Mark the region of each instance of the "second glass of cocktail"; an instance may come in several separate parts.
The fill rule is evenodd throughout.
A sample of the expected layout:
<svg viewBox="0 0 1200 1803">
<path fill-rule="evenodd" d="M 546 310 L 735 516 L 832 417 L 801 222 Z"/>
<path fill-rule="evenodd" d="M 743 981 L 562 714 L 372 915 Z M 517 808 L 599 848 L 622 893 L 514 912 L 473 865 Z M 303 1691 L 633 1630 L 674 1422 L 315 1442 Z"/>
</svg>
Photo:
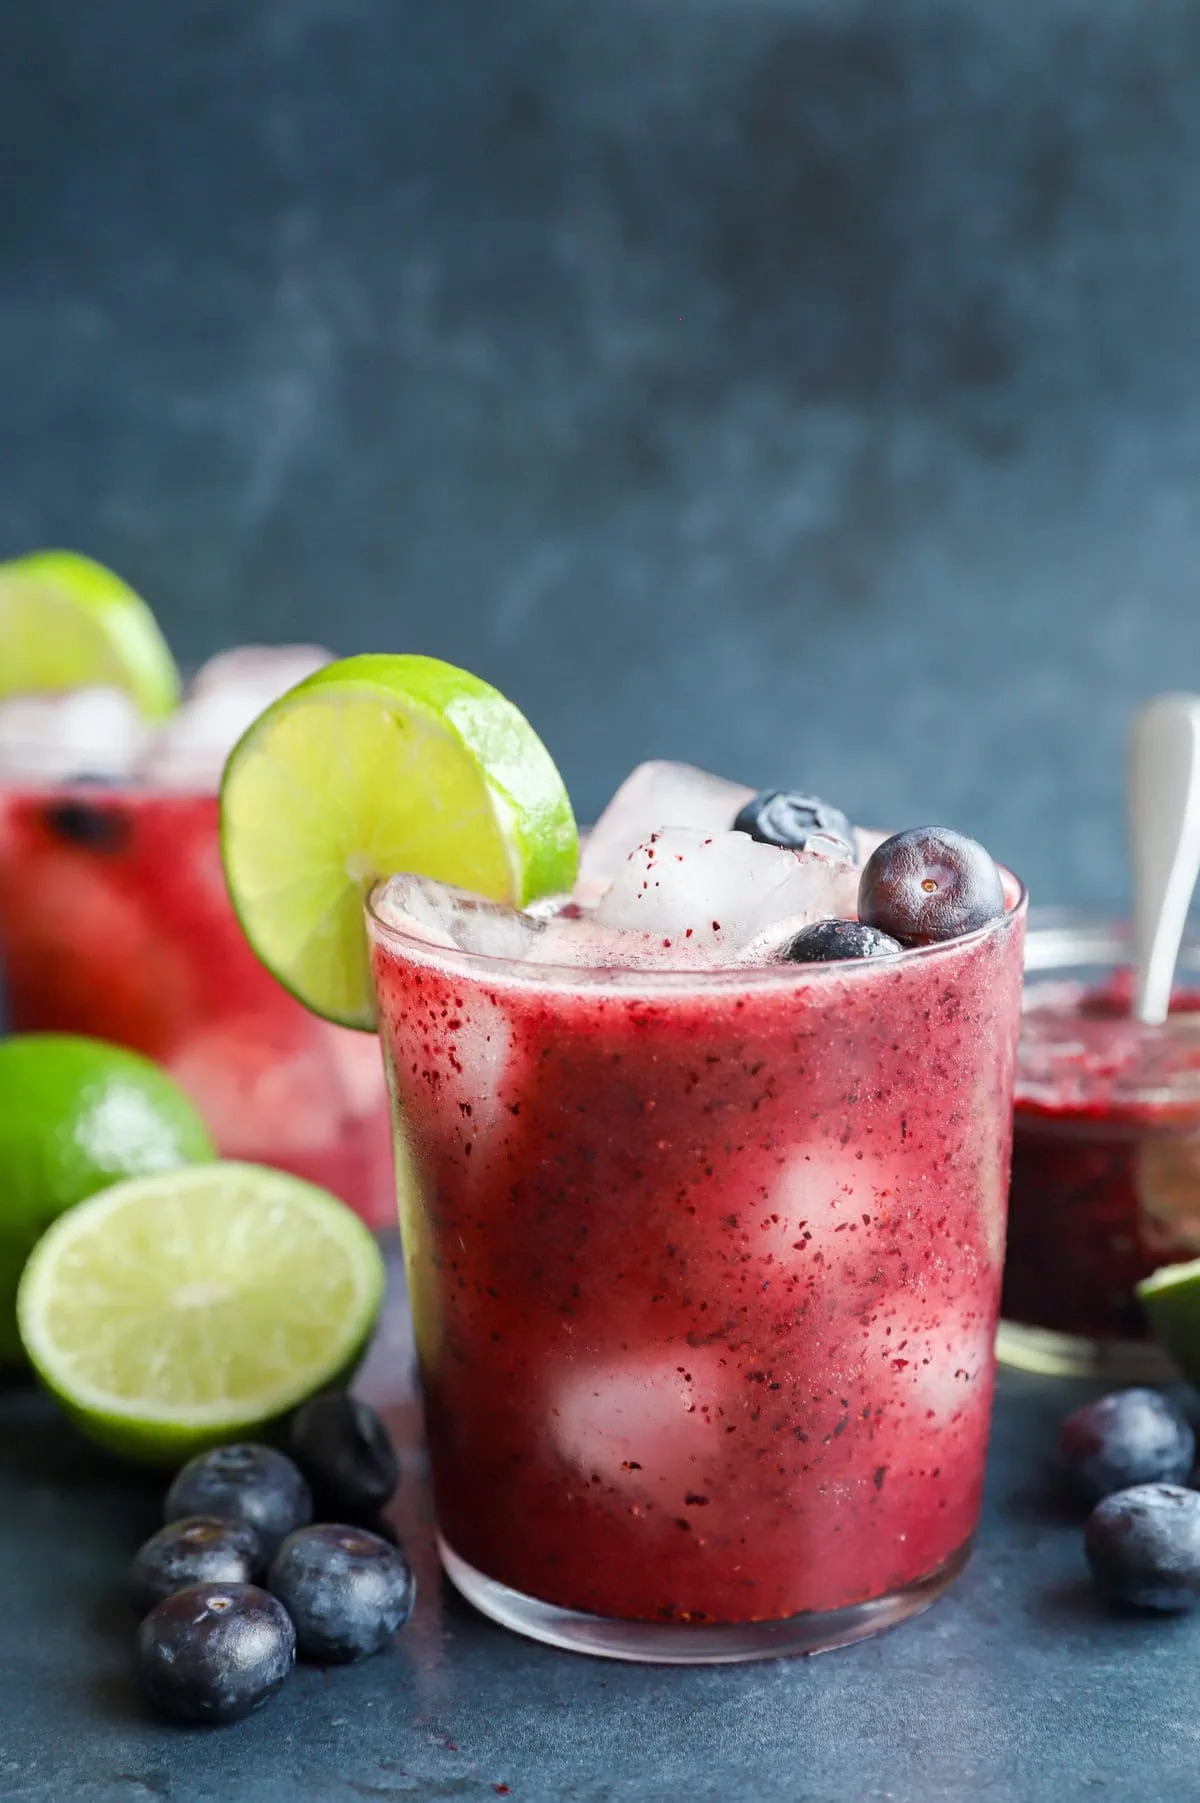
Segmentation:
<svg viewBox="0 0 1200 1803">
<path fill-rule="evenodd" d="M 811 1651 L 857 1639 L 926 1606 L 962 1568 L 978 1518 L 990 1421 L 1021 983 L 1024 894 L 990 865 L 992 902 L 951 932 L 890 937 L 880 892 L 897 883 L 895 840 L 874 851 L 844 823 L 810 820 L 790 845 L 734 786 L 661 766 L 602 819 L 574 892 L 501 908 L 439 881 L 400 875 L 367 891 L 376 1012 L 393 1092 L 405 1254 L 423 1384 L 441 1555 L 451 1579 L 476 1606 L 508 1626 L 570 1649 L 650 1661 L 727 1661 Z M 956 872 L 936 862 L 957 835 L 904 835 L 918 912 Z"/>
</svg>

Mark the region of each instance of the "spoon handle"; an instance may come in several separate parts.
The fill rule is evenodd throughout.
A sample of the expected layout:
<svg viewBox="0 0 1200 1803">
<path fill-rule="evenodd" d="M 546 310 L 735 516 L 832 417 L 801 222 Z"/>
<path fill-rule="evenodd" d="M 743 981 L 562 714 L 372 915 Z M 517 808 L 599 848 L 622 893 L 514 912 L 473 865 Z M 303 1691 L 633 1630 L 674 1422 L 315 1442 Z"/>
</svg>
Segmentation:
<svg viewBox="0 0 1200 1803">
<path fill-rule="evenodd" d="M 1131 724 L 1127 755 L 1127 813 L 1133 896 L 1132 913 L 1136 1019 L 1157 1025 L 1167 1018 L 1175 969 L 1192 896 L 1200 869 L 1200 697 L 1178 694 L 1159 695 L 1136 712 Z"/>
</svg>

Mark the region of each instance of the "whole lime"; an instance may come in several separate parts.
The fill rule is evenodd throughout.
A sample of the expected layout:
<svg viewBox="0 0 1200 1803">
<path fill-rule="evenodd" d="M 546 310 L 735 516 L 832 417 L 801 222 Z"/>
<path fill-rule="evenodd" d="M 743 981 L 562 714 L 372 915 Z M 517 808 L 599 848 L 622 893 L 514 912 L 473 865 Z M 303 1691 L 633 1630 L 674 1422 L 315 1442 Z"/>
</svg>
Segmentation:
<svg viewBox="0 0 1200 1803">
<path fill-rule="evenodd" d="M 125 1178 L 214 1159 L 215 1153 L 209 1134 L 194 1105 L 165 1072 L 138 1054 L 97 1040 L 51 1033 L 16 1035 L 0 1041 L 0 1363 L 25 1362 L 15 1319 L 16 1292 L 23 1267 L 38 1238 L 57 1217 L 81 1201 Z"/>
</svg>

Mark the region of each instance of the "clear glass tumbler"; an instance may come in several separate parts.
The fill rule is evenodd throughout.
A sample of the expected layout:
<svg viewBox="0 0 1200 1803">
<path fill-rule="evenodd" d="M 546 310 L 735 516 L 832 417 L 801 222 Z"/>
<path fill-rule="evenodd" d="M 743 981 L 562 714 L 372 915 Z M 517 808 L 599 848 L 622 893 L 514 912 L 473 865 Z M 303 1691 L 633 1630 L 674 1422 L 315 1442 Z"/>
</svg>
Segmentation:
<svg viewBox="0 0 1200 1803">
<path fill-rule="evenodd" d="M 422 1379 L 442 1558 L 453 1583 L 486 1614 L 522 1633 L 580 1651 L 663 1663 L 744 1660 L 843 1644 L 891 1624 L 932 1602 L 964 1564 L 980 1506 L 993 1386 L 1022 973 L 1024 895 L 1013 881 L 1006 916 L 974 935 L 884 960 L 693 973 L 559 969 L 434 946 L 393 923 L 385 888 L 368 905 L 379 1020 L 395 1107 L 402 1229 Z"/>
</svg>

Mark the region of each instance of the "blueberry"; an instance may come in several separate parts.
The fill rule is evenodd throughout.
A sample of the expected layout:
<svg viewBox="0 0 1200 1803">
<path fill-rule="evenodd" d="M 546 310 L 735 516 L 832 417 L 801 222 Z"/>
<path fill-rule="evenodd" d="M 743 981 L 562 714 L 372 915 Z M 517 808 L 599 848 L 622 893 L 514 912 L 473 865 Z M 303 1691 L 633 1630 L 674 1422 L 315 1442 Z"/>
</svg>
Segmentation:
<svg viewBox="0 0 1200 1803">
<path fill-rule="evenodd" d="M 840 810 L 816 797 L 793 791 L 777 790 L 762 790 L 743 806 L 733 822 L 733 830 L 746 833 L 754 840 L 788 849 L 799 850 L 804 848 L 811 833 L 820 833 L 841 842 L 850 858 L 855 856 L 853 830 L 847 816 Z"/>
<path fill-rule="evenodd" d="M 137 1675 L 144 1694 L 155 1707 L 176 1719 L 213 1724 L 235 1721 L 253 1712 L 279 1690 L 295 1665 L 296 1631 L 286 1611 L 274 1596 L 251 1584 L 199 1583 L 161 1600 L 146 1616 L 138 1629 L 135 1658 Z"/>
<path fill-rule="evenodd" d="M 780 956 L 784 961 L 805 962 L 834 961 L 877 957 L 899 952 L 903 949 L 897 941 L 876 928 L 853 921 L 834 919 L 819 922 L 801 929 L 781 951 Z"/>
<path fill-rule="evenodd" d="M 863 870 L 859 888 L 859 919 L 909 946 L 926 945 L 972 932 L 1005 913 L 1005 897 L 999 871 L 987 851 L 975 841 L 949 829 L 933 826 L 897 833 L 876 848 Z"/>
<path fill-rule="evenodd" d="M 332 1390 L 318 1394 L 298 1410 L 292 1422 L 290 1438 L 291 1453 L 311 1485 L 321 1514 L 330 1519 L 363 1521 L 373 1519 L 395 1493 L 400 1475 L 396 1455 L 381 1419 L 367 1404 L 343 1391 Z"/>
<path fill-rule="evenodd" d="M 1095 1581 L 1106 1594 L 1118 1600 L 1144 1608 L 1174 1613 L 1192 1608 L 1200 1599 L 1200 1493 L 1179 1486 L 1166 1484 L 1143 1484 L 1111 1494 L 1096 1505 L 1085 1527 L 1085 1553 Z"/>
<path fill-rule="evenodd" d="M 264 1561 L 268 1561 L 287 1534 L 313 1520 L 313 1503 L 308 1484 L 291 1459 L 270 1447 L 248 1443 L 217 1447 L 192 1459 L 178 1473 L 167 1494 L 163 1516 L 167 1523 L 186 1516 L 205 1515 L 246 1523 L 259 1534 Z"/>
<path fill-rule="evenodd" d="M 256 1530 L 244 1523 L 207 1516 L 190 1516 L 167 1524 L 147 1540 L 133 1560 L 128 1577 L 129 1594 L 134 1608 L 141 1616 L 168 1595 L 199 1582 L 247 1584 L 257 1575 L 260 1564 L 260 1543 Z"/>
<path fill-rule="evenodd" d="M 316 1663 L 350 1663 L 382 1650 L 411 1614 L 415 1598 L 415 1580 L 404 1554 L 377 1535 L 351 1525 L 330 1524 L 305 1528 L 288 1537 L 273 1560 L 268 1579 L 269 1587 L 294 1621 L 300 1657 Z"/>
<path fill-rule="evenodd" d="M 1132 1388 L 1100 1398 L 1075 1412 L 1064 1424 L 1060 1438 L 1060 1452 L 1074 1487 L 1089 1505 L 1130 1486 L 1150 1484 L 1176 1484 L 1186 1482 L 1195 1461 L 1195 1442 L 1192 1428 L 1178 1407 L 1153 1389 Z"/>
<path fill-rule="evenodd" d="M 45 809 L 45 822 L 51 832 L 66 842 L 87 850 L 113 855 L 123 850 L 129 840 L 131 825 L 128 813 L 77 799 L 54 802 Z"/>
</svg>

